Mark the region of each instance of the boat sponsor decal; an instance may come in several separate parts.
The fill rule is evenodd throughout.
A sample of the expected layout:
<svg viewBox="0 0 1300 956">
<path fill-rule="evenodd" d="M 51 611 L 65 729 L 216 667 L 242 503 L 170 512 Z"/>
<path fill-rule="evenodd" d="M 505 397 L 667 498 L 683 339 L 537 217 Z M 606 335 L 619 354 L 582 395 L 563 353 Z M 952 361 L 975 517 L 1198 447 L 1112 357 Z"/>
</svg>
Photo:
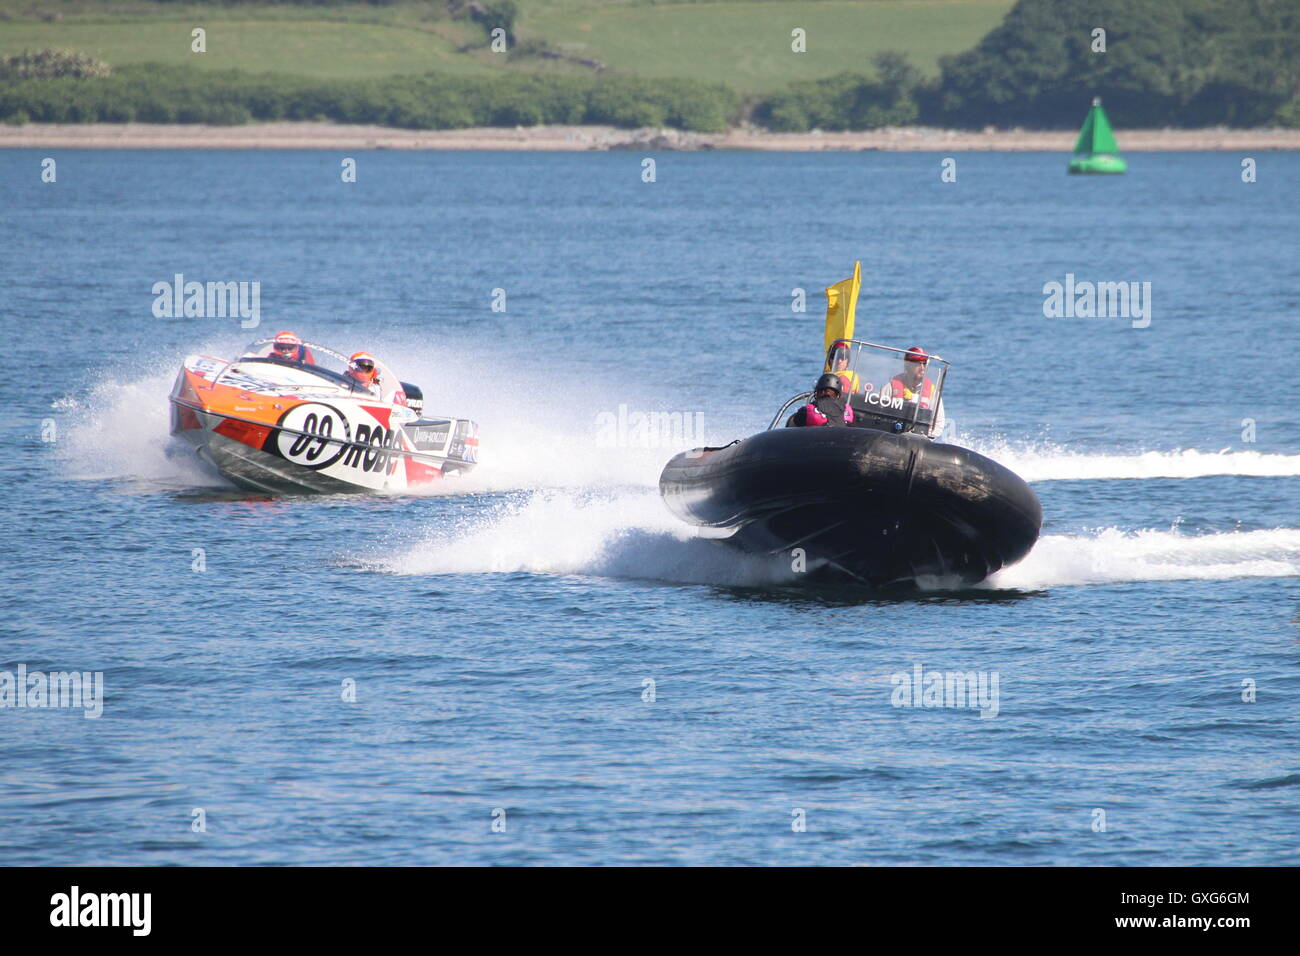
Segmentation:
<svg viewBox="0 0 1300 956">
<path fill-rule="evenodd" d="M 348 447 L 342 461 L 343 466 L 371 473 L 384 472 L 392 475 L 403 450 L 400 430 L 377 427 L 372 428 L 362 424 L 357 426 L 355 444 Z"/>
<path fill-rule="evenodd" d="M 431 452 L 442 453 L 446 447 L 452 424 L 449 420 L 429 425 L 410 425 L 405 428 L 406 436 L 416 450 Z"/>
<path fill-rule="evenodd" d="M 319 403 L 304 403 L 288 410 L 277 423 L 281 427 L 276 433 L 274 449 L 280 456 L 296 464 L 316 470 L 325 468 L 337 462 L 350 448 L 344 443 L 351 440 L 351 430 L 345 416 L 337 408 Z"/>
<path fill-rule="evenodd" d="M 882 392 L 870 392 L 864 396 L 864 401 L 868 404 L 896 410 L 901 410 L 904 406 L 904 401 L 902 397 L 891 397 Z"/>
<path fill-rule="evenodd" d="M 261 429 L 265 442 L 264 449 L 298 465 L 314 470 L 347 469 L 374 475 L 393 475 L 402 459 L 416 449 L 400 427 L 389 428 L 356 422 L 350 421 L 343 410 L 323 403 L 309 402 L 294 406 L 282 415 L 274 429 L 267 427 Z M 367 406 L 366 411 L 372 414 L 376 410 Z M 444 426 L 442 434 L 445 442 L 447 433 Z"/>
<path fill-rule="evenodd" d="M 451 443 L 448 453 L 448 457 L 468 463 L 477 463 L 477 439 L 457 439 Z"/>
<path fill-rule="evenodd" d="M 221 370 L 225 367 L 226 363 L 200 356 L 195 358 L 186 366 L 187 370 L 209 381 L 214 380 Z"/>
<path fill-rule="evenodd" d="M 260 394 L 277 395 L 283 394 L 284 386 L 253 377 L 241 370 L 232 369 L 222 376 L 218 384 L 231 387 L 242 391 Z"/>
<path fill-rule="evenodd" d="M 456 424 L 455 439 L 450 445 L 448 453 L 449 457 L 455 458 L 467 463 L 477 463 L 477 452 L 479 444 L 478 427 L 476 423 L 470 420 L 459 420 Z"/>
</svg>

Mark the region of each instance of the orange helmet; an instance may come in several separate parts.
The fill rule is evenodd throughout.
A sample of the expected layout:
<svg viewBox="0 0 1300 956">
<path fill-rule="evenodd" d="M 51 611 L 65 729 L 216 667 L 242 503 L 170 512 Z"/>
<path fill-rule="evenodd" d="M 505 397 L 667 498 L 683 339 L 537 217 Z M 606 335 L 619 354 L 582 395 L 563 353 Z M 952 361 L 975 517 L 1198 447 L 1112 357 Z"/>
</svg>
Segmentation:
<svg viewBox="0 0 1300 956">
<path fill-rule="evenodd" d="M 282 355 L 288 355 L 293 353 L 302 344 L 301 340 L 296 334 L 291 331 L 286 330 L 280 332 L 274 337 L 273 344 L 273 350 Z"/>
<path fill-rule="evenodd" d="M 355 377 L 368 382 L 373 380 L 376 374 L 376 361 L 368 352 L 357 352 L 350 356 L 348 367 Z"/>
</svg>

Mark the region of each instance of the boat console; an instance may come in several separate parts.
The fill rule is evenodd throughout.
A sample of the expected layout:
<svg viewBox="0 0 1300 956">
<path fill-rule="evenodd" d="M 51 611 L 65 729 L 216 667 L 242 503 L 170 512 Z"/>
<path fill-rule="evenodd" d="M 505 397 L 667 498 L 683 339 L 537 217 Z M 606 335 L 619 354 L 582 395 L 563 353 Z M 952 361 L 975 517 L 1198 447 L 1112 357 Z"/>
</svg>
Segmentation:
<svg viewBox="0 0 1300 956">
<path fill-rule="evenodd" d="M 869 428 L 896 433 L 913 432 L 932 437 L 942 430 L 941 395 L 949 364 L 937 356 L 850 339 L 836 341 L 828 351 L 824 371 L 839 375 L 854 418 L 852 427 Z M 787 401 L 771 422 L 769 429 L 782 427 L 787 417 L 801 404 L 811 400 L 812 392 L 803 392 Z"/>
</svg>

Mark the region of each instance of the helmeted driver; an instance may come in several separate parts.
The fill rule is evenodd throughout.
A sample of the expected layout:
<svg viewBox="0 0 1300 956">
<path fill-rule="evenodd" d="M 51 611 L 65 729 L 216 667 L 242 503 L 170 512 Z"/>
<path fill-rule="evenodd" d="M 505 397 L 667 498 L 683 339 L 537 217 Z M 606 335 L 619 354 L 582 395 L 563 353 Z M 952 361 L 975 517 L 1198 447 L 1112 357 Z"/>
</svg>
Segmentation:
<svg viewBox="0 0 1300 956">
<path fill-rule="evenodd" d="M 851 425 L 854 420 L 853 411 L 843 394 L 843 387 L 840 377 L 834 373 L 828 372 L 821 375 L 815 384 L 813 398 L 810 402 L 794 413 L 786 422 L 786 427 L 822 426 L 829 425 Z"/>
<path fill-rule="evenodd" d="M 922 408 L 929 408 L 934 390 L 934 383 L 924 375 L 929 358 L 928 354 L 919 347 L 914 346 L 905 353 L 902 372 L 890 381 L 891 393 L 894 397 L 901 397 L 906 401 L 919 401 Z"/>
<path fill-rule="evenodd" d="M 285 330 L 277 334 L 272 343 L 272 347 L 269 357 L 274 360 L 299 363 L 314 364 L 314 360 L 309 349 L 304 345 L 299 337 L 291 331 Z"/>
<path fill-rule="evenodd" d="M 945 422 L 942 400 L 939 399 L 938 408 L 934 410 L 935 382 L 926 376 L 926 369 L 931 356 L 917 345 L 904 352 L 903 371 L 891 380 L 885 391 L 888 397 L 901 398 L 907 402 L 917 402 L 920 408 L 934 411 L 933 425 L 930 431 L 936 433 L 942 432 Z"/>
<path fill-rule="evenodd" d="M 349 359 L 348 367 L 345 375 L 353 381 L 374 392 L 378 392 L 380 385 L 380 381 L 376 360 L 368 352 L 355 352 Z"/>
</svg>

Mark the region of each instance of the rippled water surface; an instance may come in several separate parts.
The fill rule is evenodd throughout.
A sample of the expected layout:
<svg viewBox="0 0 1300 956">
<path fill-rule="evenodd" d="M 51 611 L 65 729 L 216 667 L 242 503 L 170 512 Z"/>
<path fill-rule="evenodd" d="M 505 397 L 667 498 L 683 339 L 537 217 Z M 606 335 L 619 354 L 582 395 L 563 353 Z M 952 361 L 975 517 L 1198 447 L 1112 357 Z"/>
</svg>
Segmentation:
<svg viewBox="0 0 1300 956">
<path fill-rule="evenodd" d="M 322 152 L 59 152 L 56 184 L 40 182 L 41 151 L 0 150 L 0 315 L 7 340 L 0 669 L 102 671 L 103 716 L 53 709 L 0 709 L 0 864 L 738 863 L 743 864 L 1283 864 L 1296 862 L 1300 629 L 1300 384 L 1300 155 L 1260 154 L 1258 183 L 1243 184 L 1236 154 L 1133 154 L 1122 178 L 1068 178 L 1058 154 L 959 155 L 957 183 L 940 182 L 938 154 L 657 154 L 656 182 L 643 183 L 641 155 L 361 153 L 357 183 L 340 183 L 340 156 Z M 935 350 L 954 364 L 945 401 L 960 440 L 1031 480 L 1046 513 L 1042 539 L 1028 558 L 978 589 L 907 596 L 809 588 L 692 535 L 661 506 L 655 485 L 662 462 L 698 437 L 715 444 L 755 432 L 818 372 L 824 287 L 863 261 L 860 337 Z M 436 495 L 382 499 L 268 498 L 228 489 L 168 446 L 166 392 L 186 353 L 229 356 L 246 338 L 287 327 L 343 350 L 370 349 L 424 388 L 430 410 L 479 420 L 483 461 L 476 474 Z M 232 319 L 154 318 L 152 285 L 174 276 L 261 282 L 261 327 L 245 332 Z M 1081 280 L 1151 282 L 1150 327 L 1122 318 L 1044 318 L 1044 283 Z M 917 668 L 998 678 L 994 708 L 894 706 Z M 627 415 L 679 411 L 704 432 L 641 448 L 599 430 L 623 404 Z"/>
</svg>

